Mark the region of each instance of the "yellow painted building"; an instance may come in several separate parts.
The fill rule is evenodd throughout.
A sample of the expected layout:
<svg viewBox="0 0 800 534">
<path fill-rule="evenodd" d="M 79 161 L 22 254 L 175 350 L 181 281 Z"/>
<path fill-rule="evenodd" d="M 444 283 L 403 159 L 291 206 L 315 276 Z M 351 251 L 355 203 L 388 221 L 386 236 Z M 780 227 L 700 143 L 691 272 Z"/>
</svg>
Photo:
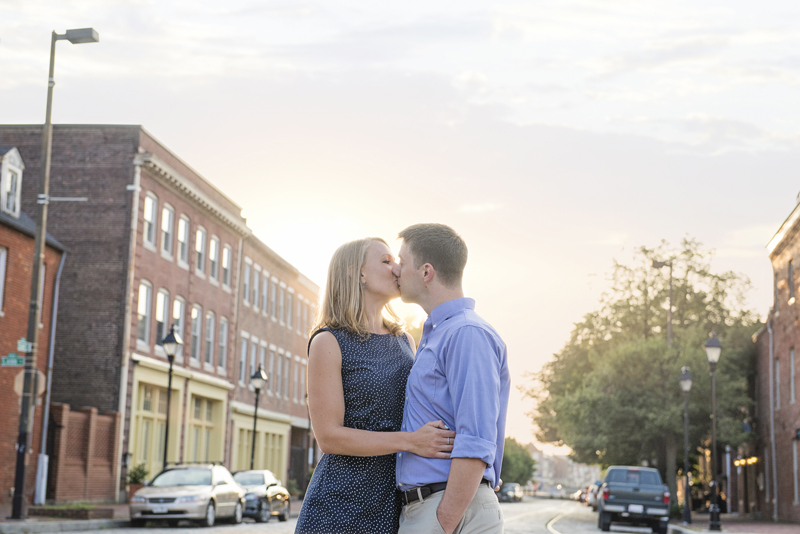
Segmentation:
<svg viewBox="0 0 800 534">
<path fill-rule="evenodd" d="M 292 416 L 259 408 L 256 426 L 256 440 L 253 458 L 254 469 L 268 469 L 274 473 L 276 477 L 286 483 L 288 466 L 288 450 L 291 428 Z M 232 401 L 231 406 L 232 445 L 231 450 L 232 458 L 231 465 L 233 470 L 245 470 L 250 469 L 250 463 L 253 434 L 253 421 L 254 407 L 237 401 Z"/>
</svg>

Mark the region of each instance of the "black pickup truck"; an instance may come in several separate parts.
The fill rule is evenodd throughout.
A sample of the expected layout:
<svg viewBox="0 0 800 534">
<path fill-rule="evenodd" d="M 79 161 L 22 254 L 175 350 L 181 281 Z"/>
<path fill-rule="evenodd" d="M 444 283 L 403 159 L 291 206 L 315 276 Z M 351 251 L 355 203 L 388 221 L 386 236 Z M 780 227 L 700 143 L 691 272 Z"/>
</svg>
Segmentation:
<svg viewBox="0 0 800 534">
<path fill-rule="evenodd" d="M 612 522 L 649 526 L 656 534 L 667 534 L 670 506 L 670 494 L 667 486 L 663 484 L 659 473 L 656 469 L 641 467 L 612 466 L 608 470 L 598 493 L 598 527 L 603 531 L 609 531 Z"/>
</svg>

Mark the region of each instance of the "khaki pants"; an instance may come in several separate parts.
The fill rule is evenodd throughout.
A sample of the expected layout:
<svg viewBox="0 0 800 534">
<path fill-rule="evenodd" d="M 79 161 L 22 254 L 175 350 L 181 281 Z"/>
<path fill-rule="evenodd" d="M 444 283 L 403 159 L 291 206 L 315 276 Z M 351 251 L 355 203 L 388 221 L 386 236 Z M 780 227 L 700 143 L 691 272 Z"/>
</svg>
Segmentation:
<svg viewBox="0 0 800 534">
<path fill-rule="evenodd" d="M 485 483 L 481 483 L 476 494 L 454 532 L 454 534 L 502 534 L 504 519 L 496 495 Z M 439 522 L 437 516 L 437 510 L 445 492 L 441 491 L 431 495 L 423 500 L 403 506 L 399 526 L 399 534 L 445 534 Z"/>
</svg>

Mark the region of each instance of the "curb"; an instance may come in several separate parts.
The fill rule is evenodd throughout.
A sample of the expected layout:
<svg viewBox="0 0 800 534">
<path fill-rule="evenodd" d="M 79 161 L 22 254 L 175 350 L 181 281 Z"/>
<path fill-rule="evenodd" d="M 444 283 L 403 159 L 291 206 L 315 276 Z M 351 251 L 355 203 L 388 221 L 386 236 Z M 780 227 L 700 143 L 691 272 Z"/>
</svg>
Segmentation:
<svg viewBox="0 0 800 534">
<path fill-rule="evenodd" d="M 32 522 L 27 522 L 23 521 L 11 523 L 7 522 L 0 523 L 0 534 L 36 534 L 41 533 L 78 532 L 119 528 L 125 528 L 130 526 L 130 521 L 126 520 L 97 519 L 91 520 Z"/>
<path fill-rule="evenodd" d="M 711 531 L 707 529 L 696 530 L 673 524 L 669 524 L 668 529 L 668 534 L 716 534 L 720 531 Z M 738 532 L 735 534 L 751 534 L 744 532 Z M 725 532 L 725 529 L 723 528 L 722 532 Z"/>
</svg>

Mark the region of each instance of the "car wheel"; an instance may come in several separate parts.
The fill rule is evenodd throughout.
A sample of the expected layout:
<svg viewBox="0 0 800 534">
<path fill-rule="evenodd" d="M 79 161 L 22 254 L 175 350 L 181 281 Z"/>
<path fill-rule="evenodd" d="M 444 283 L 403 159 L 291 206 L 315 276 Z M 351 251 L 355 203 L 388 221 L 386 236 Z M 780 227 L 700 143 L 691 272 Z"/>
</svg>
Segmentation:
<svg viewBox="0 0 800 534">
<path fill-rule="evenodd" d="M 214 526 L 216 517 L 215 516 L 215 506 L 212 500 L 207 506 L 206 513 L 204 519 L 200 521 L 201 526 L 205 527 L 209 527 Z"/>
<path fill-rule="evenodd" d="M 141 528 L 145 526 L 145 520 L 141 519 L 132 519 L 131 522 L 131 526 L 134 528 Z"/>
<path fill-rule="evenodd" d="M 601 512 L 599 515 L 599 526 L 600 530 L 606 532 L 610 531 L 611 519 L 610 514 L 606 512 Z"/>
<path fill-rule="evenodd" d="M 280 522 L 284 522 L 288 520 L 290 513 L 290 499 L 287 499 L 285 503 L 284 507 L 282 511 L 277 517 Z"/>
<path fill-rule="evenodd" d="M 271 516 L 270 508 L 268 503 L 264 501 L 260 501 L 258 510 L 256 517 L 255 515 L 256 522 L 260 523 L 264 523 L 268 522 Z"/>
<path fill-rule="evenodd" d="M 229 522 L 233 524 L 239 524 L 242 522 L 243 512 L 243 508 L 242 504 L 239 500 L 235 505 L 234 513 Z"/>
</svg>

